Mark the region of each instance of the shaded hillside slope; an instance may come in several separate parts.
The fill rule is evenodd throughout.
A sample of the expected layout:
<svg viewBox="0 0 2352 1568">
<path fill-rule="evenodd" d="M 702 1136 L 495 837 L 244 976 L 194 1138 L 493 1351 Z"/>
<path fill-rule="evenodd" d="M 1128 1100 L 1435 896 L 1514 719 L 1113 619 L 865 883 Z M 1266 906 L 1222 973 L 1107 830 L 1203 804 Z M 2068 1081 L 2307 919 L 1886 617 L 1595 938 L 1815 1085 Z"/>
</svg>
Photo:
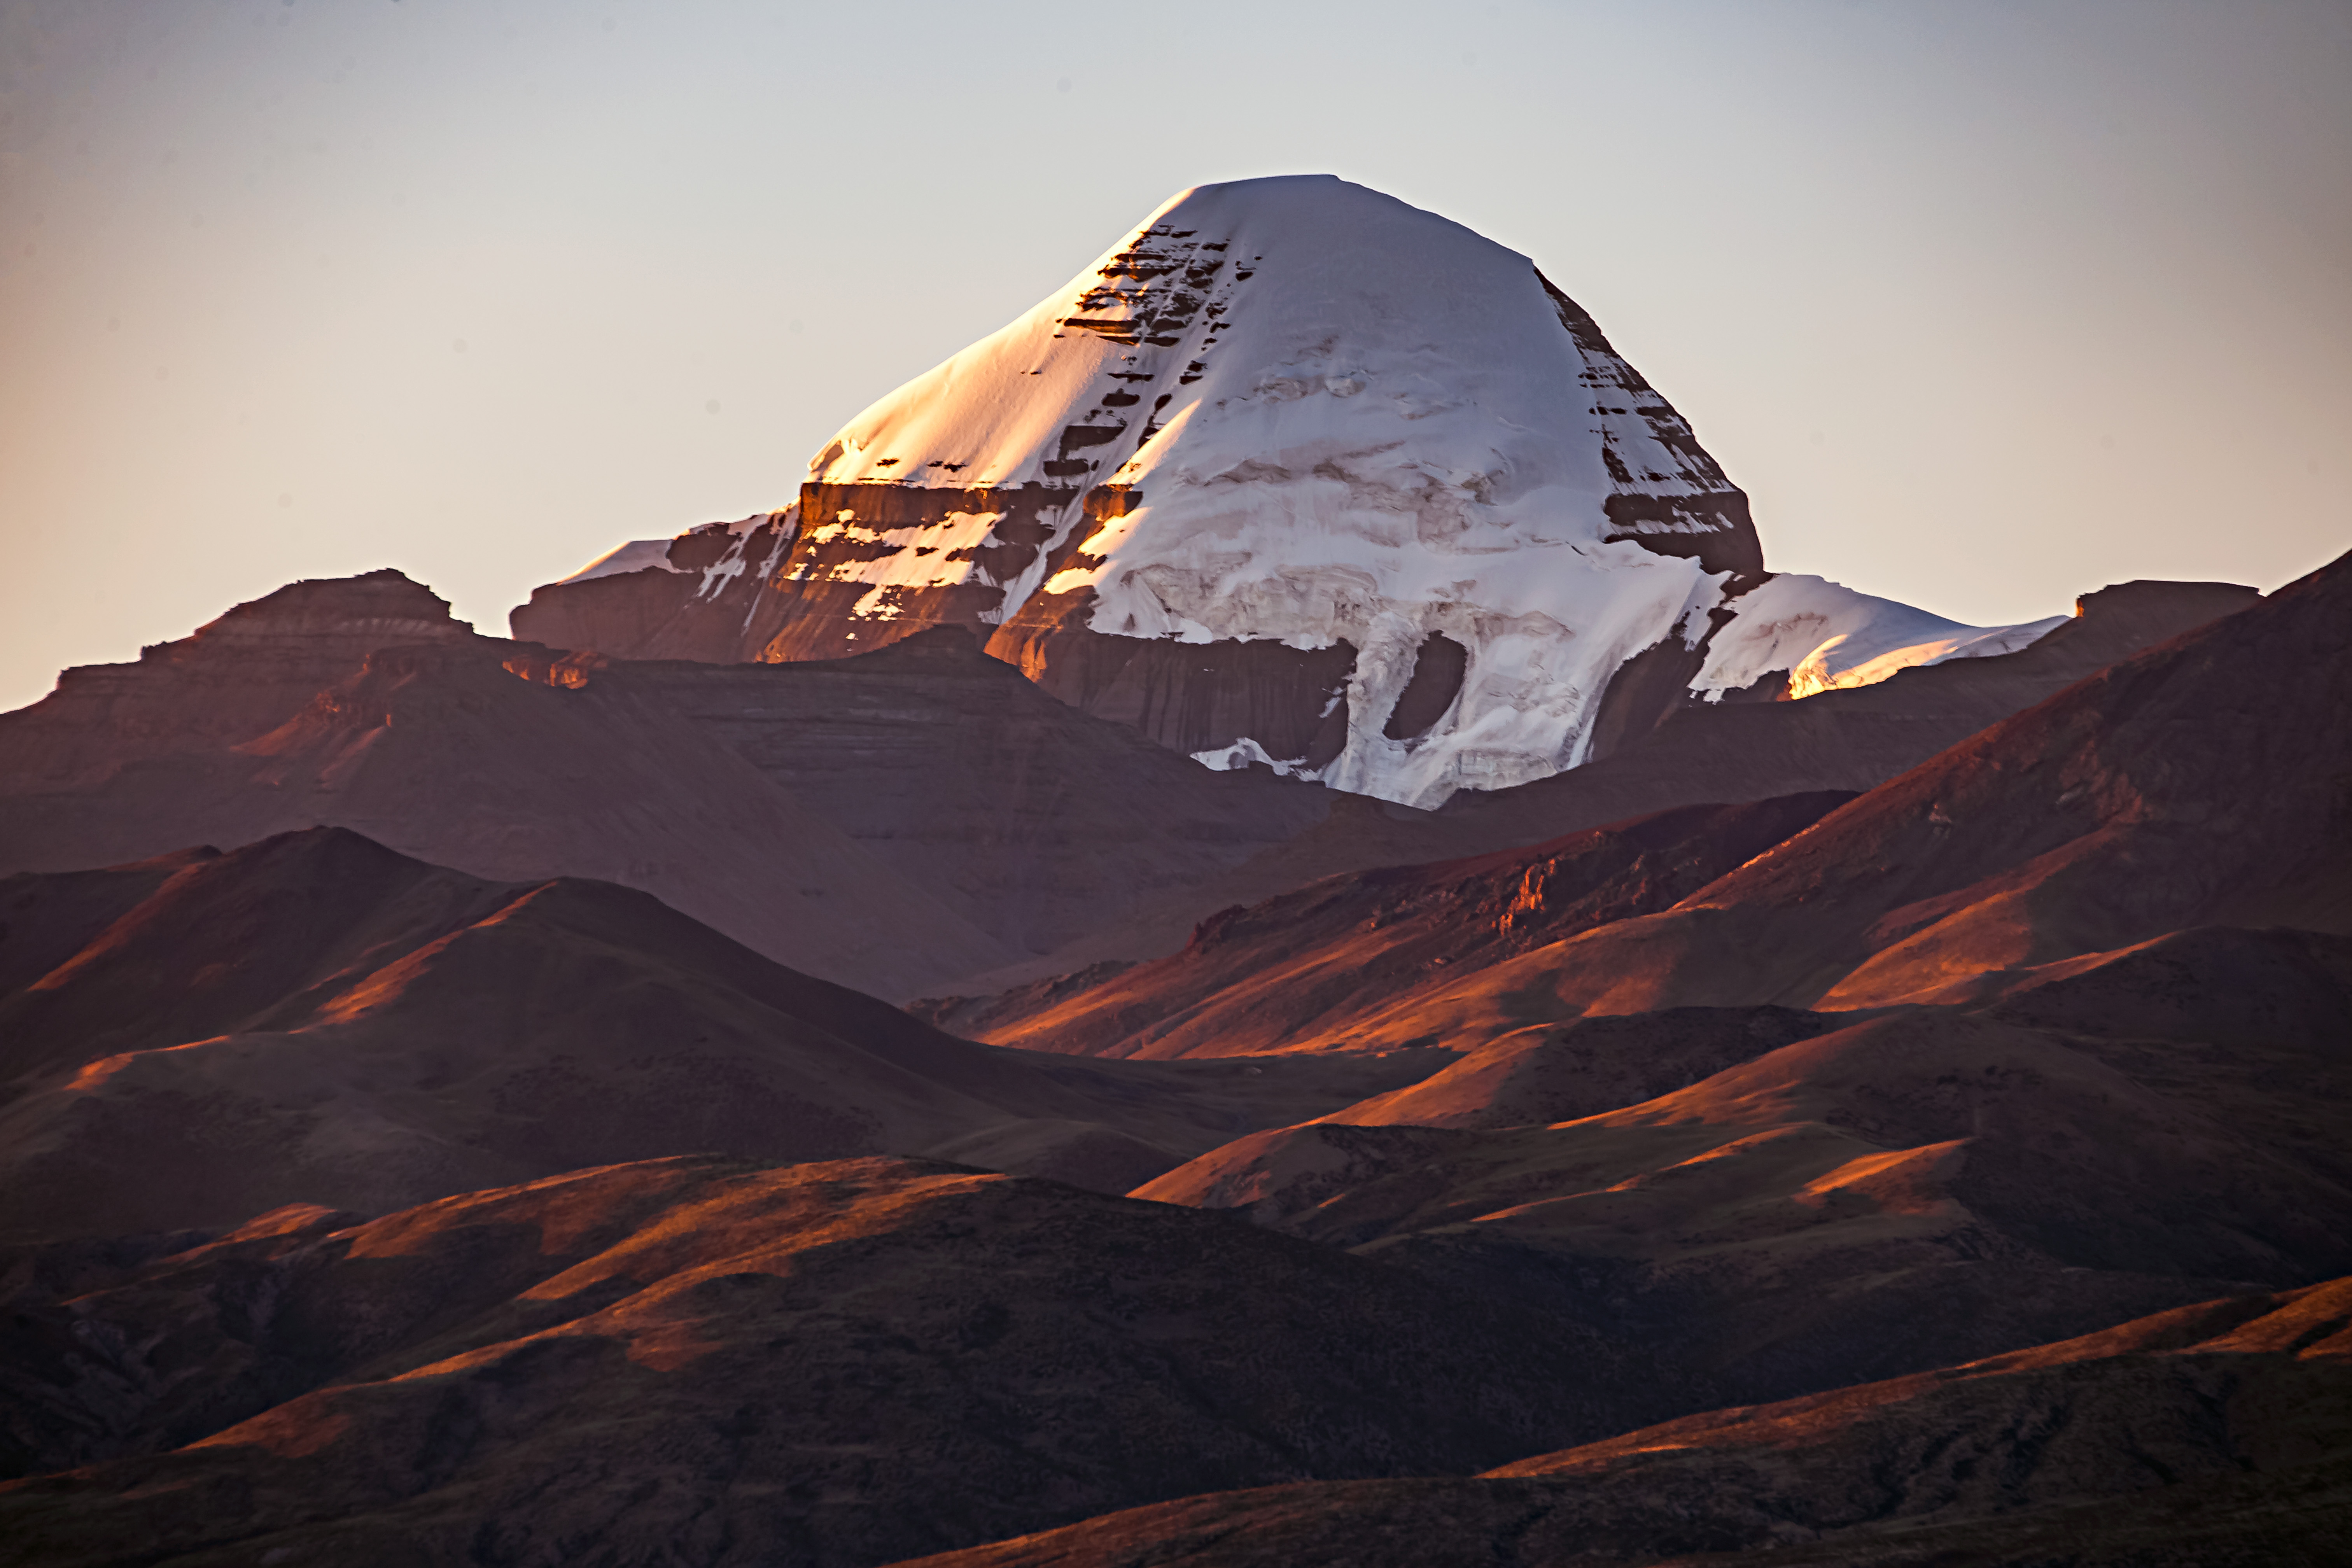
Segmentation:
<svg viewBox="0 0 2352 1568">
<path fill-rule="evenodd" d="M 2352 1269 L 2352 939 L 2208 931 L 2084 970 L 1995 1014 L 1906 1007 L 1858 1023 L 1775 1009 L 1701 1010 L 1586 1020 L 1538 1043 L 1505 1040 L 1418 1084 L 1303 1126 L 1245 1136 L 1136 1190 L 1136 1196 L 1244 1210 L 1261 1224 L 1536 1300 L 1622 1332 L 1673 1343 L 1743 1398 L 1767 1398 L 1994 1352 L 2251 1282 L 2287 1288 Z M 1594 1114 L 1592 1098 L 1703 1073 L 1695 1083 Z M 2158 990 L 2158 973 L 2200 1001 L 2189 1009 L 2108 1005 Z M 1551 1125 L 1507 1122 L 1561 1104 L 1582 1117 Z"/>
<path fill-rule="evenodd" d="M 2019 655 L 1913 670 L 1882 686 L 1788 703 L 1725 704 L 1792 742 L 1758 747 L 1727 783 L 1724 746 L 1685 747 L 1627 790 L 1611 783 L 1618 759 L 1496 796 L 1469 793 L 1435 816 L 1246 770 L 1217 774 L 1056 701 L 948 629 L 856 658 L 782 666 L 630 665 L 474 636 L 425 588 L 384 572 L 287 586 L 130 664 L 68 670 L 46 700 L 0 718 L 0 869 L 53 870 L 135 860 L 199 842 L 232 844 L 319 823 L 349 826 L 407 853 L 499 879 L 585 876 L 640 888 L 782 962 L 886 996 L 1000 987 L 1092 964 L 1169 954 L 1203 917 L 1337 872 L 1484 854 L 1675 805 L 1872 783 L 1986 717 L 1982 671 L 2025 659 L 2049 679 L 2055 640 L 2079 663 L 2220 602 L 2209 594 L 2138 595 L 2128 616 L 2090 595 L 2084 616 Z M 1900 712 L 1880 726 L 1910 737 L 1890 754 L 1838 714 L 1901 689 Z"/>
<path fill-rule="evenodd" d="M 0 1534 L 46 1563 L 329 1561 L 340 1563 L 592 1560 L 611 1564 L 866 1564 L 1066 1522 L 1136 1502 L 1286 1479 L 1462 1471 L 1617 1429 L 1669 1397 L 1645 1360 L 1523 1310 L 1446 1291 L 1407 1274 L 1210 1215 L 929 1163 L 872 1160 L 770 1168 L 706 1158 L 622 1165 L 450 1200 L 347 1228 L 332 1215 L 270 1215 L 236 1238 L 153 1262 L 116 1285 L 17 1319 L 6 1340 L 26 1435 L 102 1453 L 192 1444 L 0 1487 Z"/>
<path fill-rule="evenodd" d="M 1940 1568 L 2006 1568 L 2021 1563 L 2180 1568 L 2238 1563 L 2323 1567 L 2352 1550 L 2352 1280 L 2186 1307 L 2079 1339 L 1934 1373 L 1771 1405 L 1721 1411 L 1506 1466 L 1479 1478 L 1297 1485 L 1200 1497 L 1125 1512 L 1045 1534 L 922 1560 L 928 1568 L 1535 1568 L 1596 1561 L 1626 1564 L 1729 1561 L 1764 1564 L 1937 1564 Z"/>
<path fill-rule="evenodd" d="M 1259 768 L 1218 773 L 1150 742 L 1125 727 L 1065 705 L 985 654 L 962 628 L 944 626 L 856 658 L 782 665 L 612 661 L 591 656 L 527 666 L 541 678 L 598 696 L 622 697 L 696 724 L 887 865 L 1024 955 L 1046 952 L 1083 935 L 1156 911 L 1170 900 L 1190 908 L 1191 889 L 1326 819 L 1341 796 Z"/>
<path fill-rule="evenodd" d="M 781 961 L 890 997 L 1010 963 L 1150 910 L 1324 819 L 1341 796 L 1260 769 L 1218 773 L 1057 702 L 950 627 L 863 658 L 792 666 L 622 665 L 473 635 L 425 588 L 388 572 L 289 585 L 130 664 L 67 670 L 52 696 L 0 721 L 0 869 L 55 870 L 137 859 L 197 842 L 236 843 L 315 824 L 343 826 L 423 858 L 500 879 L 585 876 L 641 888 Z"/>
<path fill-rule="evenodd" d="M 1433 865 L 1384 868 L 1327 879 L 1249 909 L 1231 908 L 1203 921 L 1180 953 L 1137 966 L 1067 996 L 1065 984 L 1045 983 L 993 998 L 916 1003 L 916 1013 L 965 1037 L 1028 1048 L 1087 1055 L 1160 1058 L 1334 1047 L 1401 991 L 1489 966 L 1588 929 L 1666 908 L 1817 820 L 1852 795 L 1823 792 L 1739 805 L 1686 807 L 1594 829 L 1532 847 Z"/>
<path fill-rule="evenodd" d="M 1250 1127 L 1318 1112 L 1429 1069 L 1408 1058 L 1300 1064 L 1279 1072 L 1062 1060 L 948 1038 L 883 1003 L 778 965 L 637 891 L 587 880 L 494 883 L 404 858 L 342 829 L 311 829 L 222 854 L 201 851 L 111 871 L 0 879 L 0 921 L 29 936 L 0 944 L 0 1233 L 92 1234 L 222 1224 L 289 1202 L 373 1212 L 590 1164 L 708 1150 L 787 1160 L 914 1151 L 985 1134 L 1001 1162 L 1121 1188 Z"/>
<path fill-rule="evenodd" d="M 2327 1041 L 2352 1042 L 2352 941 L 2290 930 L 2248 931 L 2208 928 L 2173 933 L 2124 951 L 2068 961 L 2032 977 L 1985 1016 L 2006 1023 L 2101 1038 L 2103 1053 L 2163 1082 L 2185 1068 L 2182 1047 L 2195 1045 L 2206 1073 L 2234 1072 L 2242 1087 L 2290 1082 L 2296 1069 L 2271 1055 L 2275 1047 L 2314 1052 L 2328 1064 Z M 1595 1016 L 1563 1024 L 1530 1026 L 1459 1057 L 1425 1079 L 1332 1113 L 1322 1120 L 1358 1125 L 1507 1127 L 1574 1120 L 1653 1099 L 1770 1050 L 1854 1022 L 1857 1015 L 1809 1012 L 1767 1005 Z M 2324 1141 L 2299 1134 L 2287 1141 L 2326 1160 L 2336 1153 Z M 2125 1041 L 2153 1041 L 2155 1054 L 2135 1053 Z"/>
<path fill-rule="evenodd" d="M 1193 925 L 1218 909 L 1255 906 L 1336 873 L 1484 855 L 1671 809 L 1832 790 L 1866 791 L 2117 660 L 2259 601 L 2253 590 L 2227 584 L 2133 582 L 2083 595 L 2076 616 L 2020 652 L 1906 669 L 1878 685 L 1822 692 L 1798 701 L 1734 700 L 1679 708 L 1649 731 L 1628 733 L 1602 725 L 1610 742 L 1593 763 L 1503 792 L 1462 791 L 1433 815 L 1342 796 L 1328 817 L 1131 924 L 1076 939 L 1046 962 L 1028 961 L 976 979 L 972 993 L 1009 992 L 1106 962 L 1160 957 L 1181 950 Z M 1034 1007 L 1034 998 L 1008 996 L 1003 1024 Z M 1619 679 L 1638 679 L 1645 654 Z M 1083 987 L 1055 986 L 1057 1002 Z"/>
<path fill-rule="evenodd" d="M 0 718 L 0 870 L 58 870 L 135 860 L 197 843 L 235 844 L 319 824 L 347 826 L 404 852 L 498 880 L 590 877 L 638 888 L 780 961 L 866 990 L 897 995 L 1018 952 L 942 903 L 927 886 L 883 863 L 697 726 L 627 692 L 570 692 L 520 679 L 505 666 L 516 646 L 472 636 L 429 591 L 390 572 L 293 585 L 233 610 L 188 638 L 148 649 L 139 663 L 68 670 L 44 701 Z"/>
<path fill-rule="evenodd" d="M 1360 1043 L 1440 1042 L 1459 1049 L 1528 1026 L 1586 1015 L 1768 1003 L 1835 1009 L 1991 997 L 2053 963 L 2123 948 L 2194 925 L 2275 926 L 2352 932 L 2352 556 L 2236 614 L 2110 668 L 1876 788 L 1666 911 L 1615 923 L 1477 973 L 1406 994 L 1355 1037 Z"/>
</svg>

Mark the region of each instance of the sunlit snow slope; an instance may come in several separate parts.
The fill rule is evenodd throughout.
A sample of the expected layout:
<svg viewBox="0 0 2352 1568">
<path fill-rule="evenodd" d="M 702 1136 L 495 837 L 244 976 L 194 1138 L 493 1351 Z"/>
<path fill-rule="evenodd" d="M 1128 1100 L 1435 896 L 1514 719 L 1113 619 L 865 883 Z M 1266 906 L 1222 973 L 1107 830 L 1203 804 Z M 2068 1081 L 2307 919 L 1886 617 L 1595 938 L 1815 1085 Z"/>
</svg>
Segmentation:
<svg viewBox="0 0 2352 1568">
<path fill-rule="evenodd" d="M 857 653 L 937 622 L 961 623 L 1055 695 L 1219 766 L 1264 760 L 1349 790 L 1432 806 L 1460 787 L 1504 788 L 1585 761 L 1599 728 L 1638 733 L 1668 707 L 1787 671 L 1792 695 L 1882 678 L 1906 664 L 2011 647 L 2042 628 L 1968 628 L 1813 578 L 1768 578 L 1747 503 L 1680 417 L 1528 258 L 1449 221 L 1333 176 L 1291 176 L 1202 186 L 1180 194 L 1047 301 L 859 414 L 815 457 L 802 492 L 798 533 L 746 623 L 773 633 L 742 657 L 795 660 Z M 1615 679 L 1645 649 L 1644 679 Z"/>
</svg>

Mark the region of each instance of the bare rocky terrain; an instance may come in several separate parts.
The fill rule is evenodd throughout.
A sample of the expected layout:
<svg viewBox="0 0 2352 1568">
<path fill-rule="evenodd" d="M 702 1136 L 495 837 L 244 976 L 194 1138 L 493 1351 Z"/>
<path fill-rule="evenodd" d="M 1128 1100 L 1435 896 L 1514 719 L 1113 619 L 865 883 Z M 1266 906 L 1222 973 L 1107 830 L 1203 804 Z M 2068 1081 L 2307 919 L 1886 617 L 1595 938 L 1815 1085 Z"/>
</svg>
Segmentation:
<svg viewBox="0 0 2352 1568">
<path fill-rule="evenodd" d="M 2134 587 L 2021 652 L 1907 671 L 1872 688 L 1678 710 L 1583 770 L 1421 813 L 1250 770 L 1219 774 L 1055 700 L 947 627 L 856 658 L 771 665 L 644 660 L 475 637 L 396 574 L 291 587 L 0 722 L 0 1540 L 37 1563 L 442 1563 L 1115 1564 L 2336 1562 L 2352 1513 L 2342 1279 L 2352 1268 L 2351 563 L 2261 600 Z M 1787 742 L 1733 770 L 1718 742 L 1743 729 Z M 1639 783 L 1644 755 L 1710 798 Z"/>
<path fill-rule="evenodd" d="M 1529 1568 L 1562 1563 L 1991 1565 L 2032 1563 L 2172 1568 L 2221 1563 L 2322 1565 L 2352 1546 L 2352 1280 L 2189 1306 L 2032 1351 L 1812 1397 L 1708 1414 L 1498 1468 L 1475 1479 L 1314 1484 L 1238 1491 L 1162 1504 L 1013 1542 L 923 1560 L 923 1568 L 1108 1568 L 1139 1563 L 1229 1568 L 1284 1563 L 1308 1568 Z"/>
<path fill-rule="evenodd" d="M 0 1488 L 0 1534 L 41 1563 L 566 1561 L 869 1563 L 1044 1528 L 1160 1497 L 1316 1475 L 1397 1476 L 1491 1461 L 1607 1433 L 1672 1400 L 1647 1358 L 1526 1311 L 1215 1215 L 933 1163 L 876 1160 L 770 1167 L 705 1156 L 608 1167 L 406 1210 L 369 1222 L 310 1209 L 278 1214 L 44 1311 L 17 1309 L 4 1363 L 19 1467 L 81 1466 Z"/>
</svg>

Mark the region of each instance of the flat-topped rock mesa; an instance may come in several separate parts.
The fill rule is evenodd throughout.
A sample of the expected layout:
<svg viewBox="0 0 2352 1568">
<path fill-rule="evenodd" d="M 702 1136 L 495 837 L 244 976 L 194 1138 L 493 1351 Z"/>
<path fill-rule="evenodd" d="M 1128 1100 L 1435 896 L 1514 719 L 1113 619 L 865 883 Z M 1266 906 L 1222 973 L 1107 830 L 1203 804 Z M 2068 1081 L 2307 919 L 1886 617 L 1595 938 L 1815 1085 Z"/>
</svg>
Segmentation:
<svg viewBox="0 0 2352 1568">
<path fill-rule="evenodd" d="M 961 624 L 1054 695 L 1218 767 L 1260 760 L 1356 793 L 1433 807 L 1460 788 L 1505 788 L 1578 765 L 1604 730 L 1639 733 L 1675 708 L 1781 679 L 1796 694 L 1874 680 L 1917 663 L 2011 650 L 2055 624 L 1974 628 L 1812 577 L 1769 574 L 1748 503 L 1674 407 L 1612 347 L 1595 321 L 1521 256 L 1439 216 L 1329 176 L 1286 176 L 1183 191 L 1040 306 L 861 413 L 815 456 L 794 508 L 620 550 L 513 613 L 519 637 L 622 656 L 778 660 L 837 658 L 934 624 Z"/>
<path fill-rule="evenodd" d="M 275 727 L 327 685 L 346 677 L 378 648 L 405 645 L 492 645 L 450 616 L 447 602 L 395 570 L 384 569 L 349 578 L 298 581 L 228 610 L 185 637 L 146 647 L 138 662 L 68 668 L 47 700 L 5 716 L 6 741 L 0 744 L 0 779 L 18 787 L 58 786 L 106 775 L 133 759 L 169 754 L 197 739 L 239 742 Z"/>
<path fill-rule="evenodd" d="M 471 634 L 428 590 L 390 572 L 356 579 L 295 584 L 131 663 L 66 671 L 48 698 L 0 718 L 0 871 L 64 871 L 135 860 L 199 844 L 233 845 L 324 824 L 351 828 L 402 852 L 495 880 L 589 877 L 635 887 L 779 960 L 869 992 L 897 996 L 1022 955 L 908 875 L 885 864 L 698 725 L 631 691 L 565 689 L 529 677 L 553 654 Z"/>
</svg>

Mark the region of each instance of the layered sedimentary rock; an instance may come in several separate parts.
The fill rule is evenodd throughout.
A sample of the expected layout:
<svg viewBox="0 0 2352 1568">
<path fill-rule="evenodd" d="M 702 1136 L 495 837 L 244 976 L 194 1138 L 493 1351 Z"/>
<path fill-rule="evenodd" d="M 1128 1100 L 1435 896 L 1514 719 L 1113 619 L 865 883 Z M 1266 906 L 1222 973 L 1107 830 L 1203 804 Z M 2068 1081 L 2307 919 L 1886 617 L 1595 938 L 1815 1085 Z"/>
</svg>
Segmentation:
<svg viewBox="0 0 2352 1568">
<path fill-rule="evenodd" d="M 1045 303 L 858 415 L 813 460 L 794 518 L 688 533 L 651 565 L 544 588 L 514 616 L 519 637 L 629 657 L 835 658 L 941 622 L 966 625 L 1048 691 L 1218 767 L 1264 761 L 1350 791 L 1432 806 L 1460 788 L 1506 788 L 1584 762 L 1602 721 L 1640 731 L 1676 707 L 1778 676 L 1798 696 L 1939 659 L 2007 651 L 2053 626 L 1972 628 L 1809 577 L 1769 578 L 1748 503 L 1678 414 L 1610 344 L 1592 318 L 1520 256 L 1445 219 L 1326 175 L 1205 185 L 1181 194 Z"/>
<path fill-rule="evenodd" d="M 798 532 L 797 505 L 775 511 L 697 527 L 671 540 L 634 541 L 614 549 L 569 577 L 542 588 L 509 616 L 516 637 L 561 647 L 594 650 L 615 658 L 688 659 L 728 664 L 751 658 L 779 632 L 791 601 L 766 589 Z"/>
</svg>

